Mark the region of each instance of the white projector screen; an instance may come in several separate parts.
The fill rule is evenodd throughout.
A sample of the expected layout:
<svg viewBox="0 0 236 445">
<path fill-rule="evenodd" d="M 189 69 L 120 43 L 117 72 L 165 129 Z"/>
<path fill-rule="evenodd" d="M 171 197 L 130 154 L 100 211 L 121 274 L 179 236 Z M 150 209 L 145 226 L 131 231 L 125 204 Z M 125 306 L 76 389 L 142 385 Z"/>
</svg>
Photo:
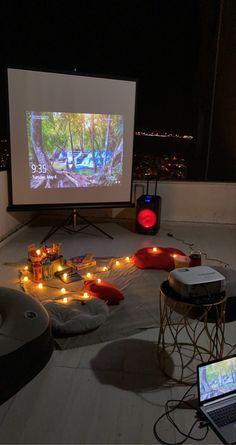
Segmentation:
<svg viewBox="0 0 236 445">
<path fill-rule="evenodd" d="M 8 68 L 9 125 L 10 135 L 10 189 L 9 208 L 15 210 L 27 208 L 50 207 L 120 207 L 131 204 L 131 194 L 136 87 L 136 80 L 108 78 L 85 75 L 12 68 Z"/>
</svg>

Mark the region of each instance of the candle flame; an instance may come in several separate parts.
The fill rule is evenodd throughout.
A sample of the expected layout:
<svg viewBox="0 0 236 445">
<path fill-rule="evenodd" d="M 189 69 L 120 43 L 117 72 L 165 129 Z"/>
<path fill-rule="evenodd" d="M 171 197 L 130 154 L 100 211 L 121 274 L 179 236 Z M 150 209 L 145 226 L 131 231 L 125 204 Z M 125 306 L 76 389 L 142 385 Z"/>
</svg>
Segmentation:
<svg viewBox="0 0 236 445">
<path fill-rule="evenodd" d="M 89 294 L 86 292 L 84 292 L 83 297 L 84 299 L 88 299 L 89 298 Z"/>
<path fill-rule="evenodd" d="M 65 288 L 61 288 L 61 293 L 65 293 L 66 291 L 66 289 Z"/>
<path fill-rule="evenodd" d="M 26 265 L 24 268 L 25 272 L 26 271 L 28 270 L 28 266 Z"/>
<path fill-rule="evenodd" d="M 58 271 L 62 271 L 62 266 L 58 266 Z"/>
<path fill-rule="evenodd" d="M 39 287 L 40 289 L 43 288 L 43 284 L 41 283 L 39 283 L 38 285 L 38 289 Z"/>
<path fill-rule="evenodd" d="M 24 276 L 24 280 L 23 278 L 24 282 L 27 282 L 29 280 L 27 276 Z"/>
<path fill-rule="evenodd" d="M 97 281 L 100 285 L 101 282 L 101 279 L 99 278 L 98 277 Z"/>
<path fill-rule="evenodd" d="M 68 302 L 68 298 L 66 297 L 63 298 L 63 303 L 67 303 Z"/>
<path fill-rule="evenodd" d="M 41 251 L 42 250 L 38 249 L 37 248 L 36 253 L 39 257 L 41 253 Z"/>
</svg>

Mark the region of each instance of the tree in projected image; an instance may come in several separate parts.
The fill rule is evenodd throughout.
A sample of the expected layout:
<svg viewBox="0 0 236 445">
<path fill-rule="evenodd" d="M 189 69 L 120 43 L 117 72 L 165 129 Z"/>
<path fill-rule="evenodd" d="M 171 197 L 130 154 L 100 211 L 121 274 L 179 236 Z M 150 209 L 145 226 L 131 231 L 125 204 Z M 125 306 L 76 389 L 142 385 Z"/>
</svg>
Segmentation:
<svg viewBox="0 0 236 445">
<path fill-rule="evenodd" d="M 210 366 L 201 368 L 200 377 L 200 381 L 201 391 L 203 395 L 203 400 L 211 397 L 215 397 L 221 394 L 225 394 L 227 392 L 235 390 L 236 386 L 236 357 L 225 361 L 213 363 Z"/>
<path fill-rule="evenodd" d="M 100 186 L 107 186 L 121 183 L 123 159 L 123 119 L 121 115 L 50 112 L 38 112 L 32 111 L 27 113 L 27 131 L 29 155 L 30 181 L 30 187 L 34 189 L 53 188 L 66 188 Z"/>
</svg>

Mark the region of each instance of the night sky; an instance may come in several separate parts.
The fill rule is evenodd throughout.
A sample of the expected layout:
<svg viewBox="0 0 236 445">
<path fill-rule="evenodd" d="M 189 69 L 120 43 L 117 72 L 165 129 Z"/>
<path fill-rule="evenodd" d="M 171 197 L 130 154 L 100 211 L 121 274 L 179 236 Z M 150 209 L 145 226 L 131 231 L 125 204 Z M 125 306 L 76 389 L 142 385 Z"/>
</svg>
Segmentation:
<svg viewBox="0 0 236 445">
<path fill-rule="evenodd" d="M 107 75 L 137 79 L 136 130 L 155 130 L 191 133 L 196 124 L 197 76 L 198 71 L 201 13 L 200 0 L 185 0 L 123 1 L 111 0 L 113 1 L 59 2 L 51 1 L 17 2 L 8 1 L 6 6 L 0 8 L 1 22 L 0 30 L 1 38 L 1 81 L 2 87 L 1 94 L 0 125 L 1 137 L 4 136 L 6 123 L 5 98 L 3 77 L 5 65 L 14 65 L 27 68 L 39 68 L 72 72 L 75 68 L 80 73 Z"/>
</svg>

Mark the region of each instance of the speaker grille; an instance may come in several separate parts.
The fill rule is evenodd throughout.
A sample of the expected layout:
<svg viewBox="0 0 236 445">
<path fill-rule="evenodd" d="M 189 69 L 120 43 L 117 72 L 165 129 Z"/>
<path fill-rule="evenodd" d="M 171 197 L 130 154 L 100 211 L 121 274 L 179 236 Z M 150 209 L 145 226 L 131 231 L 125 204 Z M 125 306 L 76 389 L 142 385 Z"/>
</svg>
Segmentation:
<svg viewBox="0 0 236 445">
<path fill-rule="evenodd" d="M 137 220 L 140 225 L 146 228 L 150 228 L 156 225 L 157 221 L 157 217 L 154 211 L 153 211 L 149 209 L 144 209 L 140 211 L 137 216 Z"/>
<path fill-rule="evenodd" d="M 136 211 L 136 231 L 143 234 L 149 234 L 154 235 L 158 231 L 160 227 L 161 205 L 161 196 L 151 195 L 143 195 L 138 198 L 137 202 Z"/>
</svg>

